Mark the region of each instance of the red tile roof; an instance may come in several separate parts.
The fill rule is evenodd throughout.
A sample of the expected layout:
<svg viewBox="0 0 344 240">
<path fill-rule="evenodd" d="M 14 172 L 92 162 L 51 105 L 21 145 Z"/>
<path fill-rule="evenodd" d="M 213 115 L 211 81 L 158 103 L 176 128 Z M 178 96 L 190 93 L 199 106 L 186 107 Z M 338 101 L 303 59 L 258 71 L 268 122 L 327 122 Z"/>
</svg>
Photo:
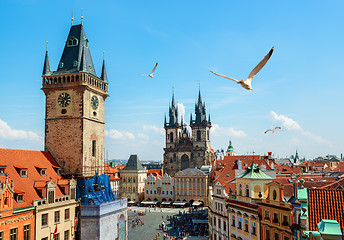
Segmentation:
<svg viewBox="0 0 344 240">
<path fill-rule="evenodd" d="M 344 178 L 342 178 L 334 182 L 319 188 L 319 189 L 334 190 L 340 190 L 344 191 Z"/>
<path fill-rule="evenodd" d="M 344 191 L 338 190 L 313 189 L 312 189 L 308 189 L 308 198 L 309 204 L 308 203 L 309 222 L 309 227 L 311 231 L 317 231 L 317 224 L 323 219 L 330 219 L 338 221 L 340 225 L 342 233 L 344 230 Z M 344 239 L 344 234 L 341 238 Z"/>
<path fill-rule="evenodd" d="M 109 180 L 111 181 L 120 180 L 119 175 L 118 176 L 119 169 L 115 167 L 111 167 L 108 163 L 105 163 L 104 166 L 104 173 L 108 175 L 109 175 Z"/>
<path fill-rule="evenodd" d="M 277 165 L 276 167 L 275 165 L 275 170 L 277 175 L 280 171 L 281 174 L 291 174 L 293 173 L 302 174 L 302 170 L 301 168 L 287 165 Z"/>
<path fill-rule="evenodd" d="M 303 187 L 307 188 L 319 188 L 330 184 L 336 181 L 336 177 L 324 177 L 320 175 L 301 175 L 296 179 L 298 180 L 303 179 L 304 181 Z M 294 195 L 293 190 L 293 183 L 290 183 L 288 179 L 292 179 L 291 178 L 283 175 L 276 175 L 276 179 L 272 181 L 282 184 L 284 187 L 284 194 L 285 196 L 290 197 Z M 298 188 L 301 186 L 299 181 L 296 183 Z M 313 181 L 310 180 L 312 179 Z"/>
<path fill-rule="evenodd" d="M 2 165 L 6 165 L 5 173 L 9 174 L 10 179 L 13 180 L 15 192 L 24 192 L 24 202 L 14 202 L 14 208 L 19 208 L 24 207 L 31 206 L 34 200 L 38 200 L 41 198 L 35 189 L 34 186 L 42 187 L 46 185 L 46 182 L 51 180 L 55 182 L 59 180 L 64 178 L 58 174 L 54 168 L 59 168 L 58 164 L 55 161 L 49 152 L 39 151 L 22 150 L 2 149 L 0 147 L 0 161 Z M 15 167 L 19 167 L 23 169 L 27 169 L 27 177 L 21 177 Z M 39 171 L 37 170 L 35 166 L 39 166 L 46 169 L 46 176 L 41 176 Z M 62 196 L 64 195 L 57 186 L 55 193 L 56 196 Z"/>
<path fill-rule="evenodd" d="M 159 179 L 163 174 L 163 170 L 161 169 L 147 169 L 148 171 L 147 175 L 153 174 L 155 176 L 160 176 Z"/>
</svg>

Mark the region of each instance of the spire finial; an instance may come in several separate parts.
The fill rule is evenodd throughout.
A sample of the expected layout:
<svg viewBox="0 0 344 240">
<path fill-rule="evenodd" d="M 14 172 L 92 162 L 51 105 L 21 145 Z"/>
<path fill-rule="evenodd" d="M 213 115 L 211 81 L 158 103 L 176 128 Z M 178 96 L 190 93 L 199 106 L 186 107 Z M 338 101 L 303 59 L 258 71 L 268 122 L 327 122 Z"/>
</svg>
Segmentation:
<svg viewBox="0 0 344 240">
<path fill-rule="evenodd" d="M 103 60 L 105 60 L 105 51 L 103 51 Z"/>
<path fill-rule="evenodd" d="M 71 24 L 73 27 L 73 19 L 74 21 L 73 14 L 73 10 L 71 10 Z"/>
<path fill-rule="evenodd" d="M 48 51 L 48 41 L 46 41 L 46 51 Z"/>
<path fill-rule="evenodd" d="M 83 8 L 81 8 L 81 18 L 80 16 L 81 20 L 81 24 L 83 24 L 83 15 L 82 14 Z"/>
</svg>

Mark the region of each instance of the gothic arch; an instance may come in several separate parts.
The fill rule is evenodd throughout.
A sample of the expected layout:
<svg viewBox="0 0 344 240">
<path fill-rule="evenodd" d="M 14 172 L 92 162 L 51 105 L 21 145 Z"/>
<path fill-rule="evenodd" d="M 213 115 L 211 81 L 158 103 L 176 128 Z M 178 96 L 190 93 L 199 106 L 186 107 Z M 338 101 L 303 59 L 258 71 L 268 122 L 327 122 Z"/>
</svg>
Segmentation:
<svg viewBox="0 0 344 240">
<path fill-rule="evenodd" d="M 199 130 L 197 130 L 197 141 L 201 141 L 201 131 Z"/>
<path fill-rule="evenodd" d="M 181 158 L 181 170 L 183 170 L 187 168 L 189 168 L 189 158 L 185 153 Z"/>
</svg>

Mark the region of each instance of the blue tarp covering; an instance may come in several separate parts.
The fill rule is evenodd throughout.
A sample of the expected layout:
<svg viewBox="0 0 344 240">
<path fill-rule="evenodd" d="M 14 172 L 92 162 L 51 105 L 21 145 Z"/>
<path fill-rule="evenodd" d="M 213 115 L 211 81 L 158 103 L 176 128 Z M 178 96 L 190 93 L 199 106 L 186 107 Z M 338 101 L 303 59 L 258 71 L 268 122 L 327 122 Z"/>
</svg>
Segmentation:
<svg viewBox="0 0 344 240">
<path fill-rule="evenodd" d="M 81 204 L 84 205 L 98 205 L 102 203 L 113 201 L 118 199 L 116 195 L 112 192 L 109 180 L 109 176 L 102 173 L 99 177 L 97 173 L 97 171 L 94 176 L 90 179 L 89 180 L 85 179 L 78 180 L 77 183 L 77 199 L 81 199 Z"/>
</svg>

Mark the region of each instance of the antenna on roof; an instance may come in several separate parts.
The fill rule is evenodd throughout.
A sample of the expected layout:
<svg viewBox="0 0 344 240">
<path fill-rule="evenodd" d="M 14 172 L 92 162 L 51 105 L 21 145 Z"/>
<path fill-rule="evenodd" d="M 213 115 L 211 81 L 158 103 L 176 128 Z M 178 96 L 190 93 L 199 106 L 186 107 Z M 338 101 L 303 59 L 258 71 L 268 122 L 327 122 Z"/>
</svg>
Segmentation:
<svg viewBox="0 0 344 240">
<path fill-rule="evenodd" d="M 71 10 L 71 24 L 73 27 L 73 19 L 74 21 L 73 14 L 73 10 Z"/>
<path fill-rule="evenodd" d="M 81 24 L 83 24 L 83 15 L 82 14 L 83 8 L 81 8 L 81 18 L 80 16 L 81 20 Z"/>
</svg>

